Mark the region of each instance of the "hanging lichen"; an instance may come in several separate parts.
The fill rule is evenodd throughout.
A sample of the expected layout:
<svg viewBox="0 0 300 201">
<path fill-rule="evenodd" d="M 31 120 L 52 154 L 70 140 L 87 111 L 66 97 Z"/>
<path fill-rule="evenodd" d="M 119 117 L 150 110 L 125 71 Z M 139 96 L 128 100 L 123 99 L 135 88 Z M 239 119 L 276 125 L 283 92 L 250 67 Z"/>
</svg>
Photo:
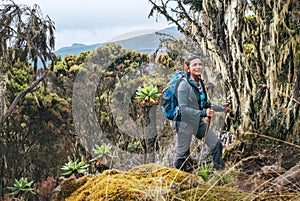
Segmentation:
<svg viewBox="0 0 300 201">
<path fill-rule="evenodd" d="M 151 14 L 155 11 L 165 16 L 169 21 L 174 23 L 182 33 L 207 51 L 215 66 L 229 85 L 232 97 L 233 115 L 231 119 L 234 132 L 239 133 L 251 132 L 255 133 L 261 132 L 274 137 L 290 141 L 299 141 L 299 91 L 300 87 L 299 64 L 299 58 L 300 36 L 299 31 L 300 17 L 299 13 L 300 7 L 299 1 L 295 0 L 255 1 L 212 1 L 204 0 L 200 2 L 196 1 L 172 1 L 172 5 L 166 1 L 161 1 L 162 7 L 158 2 L 150 1 L 153 6 Z M 175 17 L 172 13 L 176 13 Z"/>
</svg>

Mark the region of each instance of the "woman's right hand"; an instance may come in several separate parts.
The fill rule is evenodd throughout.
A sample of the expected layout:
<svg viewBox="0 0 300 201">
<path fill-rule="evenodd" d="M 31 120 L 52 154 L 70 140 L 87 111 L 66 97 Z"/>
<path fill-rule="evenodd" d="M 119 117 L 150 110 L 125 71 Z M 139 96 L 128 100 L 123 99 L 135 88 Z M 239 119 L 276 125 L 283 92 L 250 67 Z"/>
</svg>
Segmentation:
<svg viewBox="0 0 300 201">
<path fill-rule="evenodd" d="M 207 117 L 210 117 L 214 116 L 214 110 L 212 108 L 208 108 L 207 107 L 206 112 Z"/>
</svg>

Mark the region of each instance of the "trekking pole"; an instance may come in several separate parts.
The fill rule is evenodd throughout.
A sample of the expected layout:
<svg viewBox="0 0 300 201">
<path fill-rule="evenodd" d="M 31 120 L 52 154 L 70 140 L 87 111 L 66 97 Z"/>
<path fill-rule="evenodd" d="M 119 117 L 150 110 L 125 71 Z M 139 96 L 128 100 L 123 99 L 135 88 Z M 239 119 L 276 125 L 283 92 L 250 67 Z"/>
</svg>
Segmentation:
<svg viewBox="0 0 300 201">
<path fill-rule="evenodd" d="M 198 161 L 197 167 L 199 167 L 203 157 L 204 148 L 207 134 L 208 132 L 211 120 L 211 118 L 209 115 L 208 119 L 205 132 L 204 135 L 202 144 L 200 154 Z M 196 172 L 196 175 L 198 175 L 198 169 Z"/>
</svg>

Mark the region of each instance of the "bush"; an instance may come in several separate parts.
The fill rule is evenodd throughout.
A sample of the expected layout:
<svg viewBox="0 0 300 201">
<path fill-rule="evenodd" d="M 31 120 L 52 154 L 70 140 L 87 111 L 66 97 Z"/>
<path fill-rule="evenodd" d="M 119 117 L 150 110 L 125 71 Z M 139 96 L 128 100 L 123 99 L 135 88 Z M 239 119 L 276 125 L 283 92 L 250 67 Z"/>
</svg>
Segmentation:
<svg viewBox="0 0 300 201">
<path fill-rule="evenodd" d="M 89 164 L 85 164 L 85 162 L 84 161 L 78 162 L 78 160 L 72 161 L 71 159 L 69 162 L 64 165 L 61 169 L 65 171 L 62 175 L 68 177 L 73 174 L 77 177 L 84 176 L 82 175 L 88 171 Z"/>
<path fill-rule="evenodd" d="M 28 183 L 27 178 L 23 178 L 19 179 L 20 180 L 15 179 L 15 182 L 12 187 L 6 187 L 12 192 L 9 194 L 16 198 L 20 198 L 21 197 L 26 195 L 24 194 L 31 194 L 35 195 L 34 189 L 31 187 L 33 183 L 33 181 L 29 182 Z"/>
</svg>

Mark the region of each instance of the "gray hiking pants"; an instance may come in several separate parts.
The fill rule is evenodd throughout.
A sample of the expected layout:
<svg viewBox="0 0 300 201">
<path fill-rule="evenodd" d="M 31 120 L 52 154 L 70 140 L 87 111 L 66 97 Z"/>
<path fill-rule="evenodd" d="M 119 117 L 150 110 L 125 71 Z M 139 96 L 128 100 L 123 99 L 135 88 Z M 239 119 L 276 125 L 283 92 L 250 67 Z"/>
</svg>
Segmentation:
<svg viewBox="0 0 300 201">
<path fill-rule="evenodd" d="M 186 165 L 184 164 L 187 158 L 189 157 L 190 153 L 190 146 L 192 138 L 192 135 L 195 135 L 197 139 L 202 139 L 204 136 L 206 128 L 206 123 L 202 121 L 197 125 L 199 126 L 193 126 L 193 124 L 191 124 L 184 122 L 174 121 L 174 126 L 176 133 L 176 151 L 174 163 L 174 167 L 185 171 Z M 224 168 L 224 164 L 222 160 L 222 148 L 223 150 L 222 144 L 217 135 L 210 129 L 209 128 L 206 138 L 205 143 L 210 149 L 213 160 L 214 166 L 215 169 L 219 170 Z"/>
</svg>

